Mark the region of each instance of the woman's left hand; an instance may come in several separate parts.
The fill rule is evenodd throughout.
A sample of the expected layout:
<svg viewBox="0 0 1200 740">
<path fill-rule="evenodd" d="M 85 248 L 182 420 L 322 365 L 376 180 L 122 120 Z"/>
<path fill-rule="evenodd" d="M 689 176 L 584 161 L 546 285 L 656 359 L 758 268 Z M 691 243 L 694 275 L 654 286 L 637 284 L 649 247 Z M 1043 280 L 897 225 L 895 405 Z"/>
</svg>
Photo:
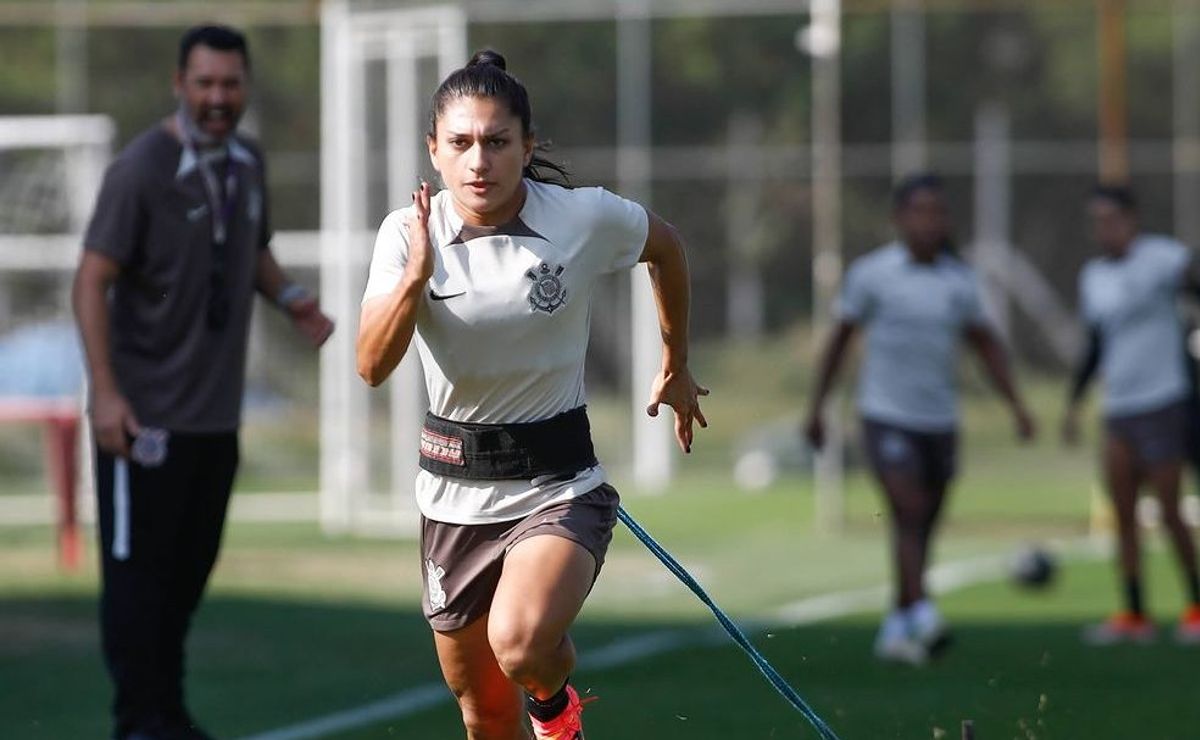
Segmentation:
<svg viewBox="0 0 1200 740">
<path fill-rule="evenodd" d="M 688 369 L 685 367 L 679 370 L 662 369 L 655 379 L 646 413 L 652 417 L 658 417 L 660 403 L 671 407 L 675 413 L 675 434 L 681 449 L 686 453 L 690 453 L 693 436 L 693 423 L 698 422 L 701 428 L 707 428 L 707 422 L 699 405 L 699 397 L 709 395 L 709 390 L 697 384 Z"/>
</svg>

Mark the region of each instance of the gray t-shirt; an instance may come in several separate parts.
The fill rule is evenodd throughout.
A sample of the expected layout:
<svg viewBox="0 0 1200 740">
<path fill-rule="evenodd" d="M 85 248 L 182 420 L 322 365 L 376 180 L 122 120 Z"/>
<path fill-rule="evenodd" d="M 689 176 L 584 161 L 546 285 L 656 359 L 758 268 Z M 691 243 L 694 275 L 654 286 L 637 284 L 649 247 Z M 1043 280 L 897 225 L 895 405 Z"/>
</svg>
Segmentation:
<svg viewBox="0 0 1200 740">
<path fill-rule="evenodd" d="M 919 431 L 936 432 L 952 430 L 957 424 L 957 350 L 962 334 L 968 327 L 986 325 L 978 282 L 972 269 L 958 257 L 943 253 L 930 264 L 917 263 L 904 245 L 894 241 L 858 259 L 849 268 L 834 312 L 839 320 L 866 327 L 866 350 L 858 388 L 858 408 L 865 418 Z"/>
<path fill-rule="evenodd" d="M 1125 256 L 1119 259 L 1095 258 L 1086 263 L 1080 275 L 1080 296 L 1084 321 L 1101 331 L 1102 351 L 1100 371 L 1104 382 L 1103 411 L 1110 416 L 1136 414 L 1154 410 L 1183 399 L 1189 394 L 1184 352 L 1183 327 L 1176 304 L 1177 294 L 1182 285 L 1191 253 L 1183 244 L 1166 236 L 1142 235 L 1136 239 Z"/>
<path fill-rule="evenodd" d="M 450 191 L 444 190 L 432 198 L 428 230 L 435 254 L 435 269 L 418 313 L 414 344 L 420 354 L 432 413 L 471 423 L 520 423 L 549 418 L 585 404 L 584 369 L 594 288 L 601 276 L 633 267 L 645 248 L 649 225 L 645 208 L 599 188 L 571 189 L 525 180 L 526 198 L 518 216 L 498 227 L 468 227 L 455 209 Z M 458 524 L 486 524 L 520 519 L 544 507 L 580 496 L 606 481 L 605 469 L 598 465 L 567 478 L 548 476 L 527 480 L 480 481 L 459 479 L 420 471 L 416 483 L 417 506 L 428 519 Z M 401 281 L 410 250 L 405 222 L 412 214 L 412 207 L 390 214 L 380 227 L 363 302 L 391 293 Z"/>
<path fill-rule="evenodd" d="M 84 242 L 85 248 L 113 259 L 121 269 L 110 298 L 111 353 L 116 380 L 142 424 L 182 432 L 226 432 L 235 430 L 240 422 L 246 348 L 258 252 L 266 248 L 271 237 L 262 157 L 254 143 L 238 137 L 230 141 L 228 165 L 217 165 L 216 172 L 236 178 L 236 186 L 221 210 L 230 215 L 227 241 L 223 248 L 224 269 L 214 273 L 214 215 L 196 156 L 162 126 L 155 126 L 132 141 L 108 168 Z M 226 296 L 224 320 L 214 322 L 210 313 L 214 294 Z"/>
</svg>

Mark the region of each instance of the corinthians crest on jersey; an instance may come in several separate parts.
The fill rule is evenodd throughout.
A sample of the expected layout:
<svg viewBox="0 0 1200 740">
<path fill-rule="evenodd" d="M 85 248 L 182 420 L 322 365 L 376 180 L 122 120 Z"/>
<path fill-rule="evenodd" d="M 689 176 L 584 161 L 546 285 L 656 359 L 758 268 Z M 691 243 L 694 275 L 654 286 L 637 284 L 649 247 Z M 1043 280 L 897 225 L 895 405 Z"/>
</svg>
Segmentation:
<svg viewBox="0 0 1200 740">
<path fill-rule="evenodd" d="M 533 310 L 538 310 L 550 314 L 567 302 L 567 292 L 560 277 L 565 270 L 565 266 L 559 265 L 552 269 L 546 262 L 542 262 L 538 268 L 528 270 L 525 274 L 533 283 L 528 298 L 530 304 Z"/>
</svg>

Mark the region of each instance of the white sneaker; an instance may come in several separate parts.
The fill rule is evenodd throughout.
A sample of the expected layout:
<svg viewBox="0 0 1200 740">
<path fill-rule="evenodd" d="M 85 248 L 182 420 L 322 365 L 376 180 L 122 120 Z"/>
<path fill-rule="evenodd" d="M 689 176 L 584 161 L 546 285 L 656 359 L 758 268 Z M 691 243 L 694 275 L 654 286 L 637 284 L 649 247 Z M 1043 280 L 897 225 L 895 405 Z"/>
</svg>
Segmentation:
<svg viewBox="0 0 1200 740">
<path fill-rule="evenodd" d="M 881 661 L 900 663 L 913 666 L 923 666 L 928 660 L 928 652 L 924 646 L 916 640 L 906 636 L 883 639 L 877 639 L 874 646 L 874 654 Z"/>
<path fill-rule="evenodd" d="M 923 599 L 909 606 L 906 612 L 910 633 L 913 639 L 922 644 L 930 656 L 937 655 L 947 648 L 951 641 L 950 633 L 946 622 L 932 601 L 928 599 Z"/>
<path fill-rule="evenodd" d="M 889 662 L 896 662 L 916 666 L 923 665 L 928 657 L 928 652 L 923 644 L 911 635 L 910 623 L 904 611 L 896 610 L 887 615 L 882 623 L 874 645 L 874 654 L 878 659 Z"/>
</svg>

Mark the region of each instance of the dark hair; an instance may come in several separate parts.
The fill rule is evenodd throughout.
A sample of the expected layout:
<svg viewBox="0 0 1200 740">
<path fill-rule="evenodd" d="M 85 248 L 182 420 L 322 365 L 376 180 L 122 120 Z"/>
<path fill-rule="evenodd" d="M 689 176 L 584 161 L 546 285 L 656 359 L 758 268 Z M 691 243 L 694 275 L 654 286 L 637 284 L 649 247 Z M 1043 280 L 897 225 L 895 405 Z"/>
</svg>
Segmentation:
<svg viewBox="0 0 1200 740">
<path fill-rule="evenodd" d="M 930 172 L 925 172 L 908 175 L 895 186 L 892 196 L 893 207 L 898 210 L 907 206 L 915 194 L 922 191 L 931 191 L 939 194 L 944 193 L 945 188 L 943 179 L 938 174 Z"/>
<path fill-rule="evenodd" d="M 242 33 L 230 27 L 221 25 L 203 25 L 193 27 L 186 31 L 180 41 L 178 57 L 178 68 L 181 72 L 186 69 L 190 54 L 193 48 L 200 45 L 221 51 L 235 51 L 241 54 L 246 70 L 250 70 L 250 61 L 248 49 L 245 37 Z"/>
<path fill-rule="evenodd" d="M 1115 205 L 1127 214 L 1136 214 L 1138 210 L 1138 203 L 1133 191 L 1128 185 L 1102 184 L 1093 187 L 1090 194 L 1090 199 L 1098 199 L 1107 201 Z"/>
<path fill-rule="evenodd" d="M 506 71 L 506 61 L 500 53 L 490 49 L 485 49 L 475 53 L 465 66 L 451 73 L 438 87 L 432 98 L 428 134 L 430 138 L 436 137 L 437 122 L 449 101 L 462 97 L 492 98 L 503 102 L 513 114 L 520 118 L 524 136 L 535 136 L 536 132 L 532 122 L 532 113 L 527 90 L 520 80 Z M 530 163 L 524 167 L 523 176 L 532 180 L 570 187 L 570 175 L 565 167 L 537 154 L 548 149 L 546 144 L 538 142 Z"/>
</svg>

